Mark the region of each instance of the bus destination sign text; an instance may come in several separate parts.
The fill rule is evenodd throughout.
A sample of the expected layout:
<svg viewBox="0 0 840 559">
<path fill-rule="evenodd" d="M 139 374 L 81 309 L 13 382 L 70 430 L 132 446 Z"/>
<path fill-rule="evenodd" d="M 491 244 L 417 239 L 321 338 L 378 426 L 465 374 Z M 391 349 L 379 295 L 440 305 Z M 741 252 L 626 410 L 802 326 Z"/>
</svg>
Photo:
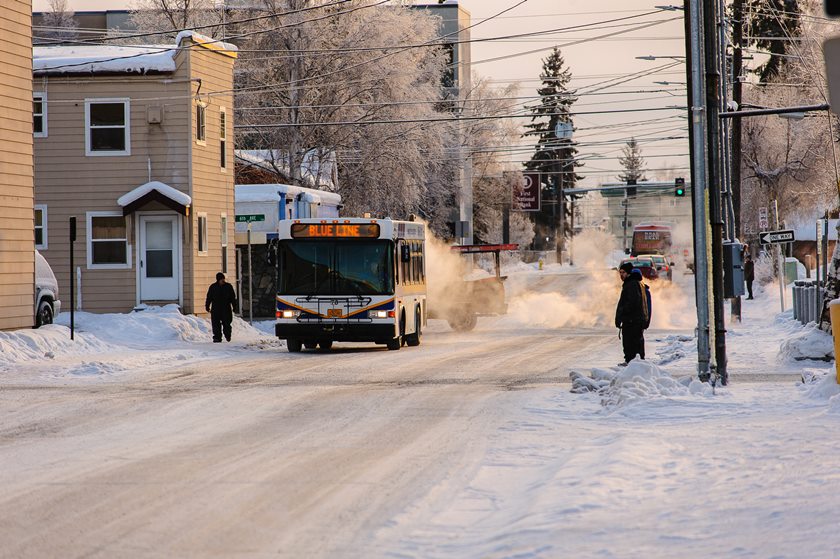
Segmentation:
<svg viewBox="0 0 840 559">
<path fill-rule="evenodd" d="M 345 224 L 334 223 L 316 224 L 308 224 L 298 223 L 291 226 L 291 234 L 292 238 L 378 238 L 380 233 L 380 228 L 378 224 Z"/>
</svg>

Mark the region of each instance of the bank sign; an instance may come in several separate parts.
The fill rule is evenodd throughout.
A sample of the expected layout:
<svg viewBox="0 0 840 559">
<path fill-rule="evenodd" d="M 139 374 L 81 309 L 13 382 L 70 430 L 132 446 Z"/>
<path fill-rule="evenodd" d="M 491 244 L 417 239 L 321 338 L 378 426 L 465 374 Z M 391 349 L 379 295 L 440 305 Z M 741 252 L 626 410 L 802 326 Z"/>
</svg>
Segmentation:
<svg viewBox="0 0 840 559">
<path fill-rule="evenodd" d="M 518 211 L 533 212 L 540 211 L 541 192 L 540 173 L 523 173 L 523 181 L 513 188 L 513 192 L 512 209 Z"/>
</svg>

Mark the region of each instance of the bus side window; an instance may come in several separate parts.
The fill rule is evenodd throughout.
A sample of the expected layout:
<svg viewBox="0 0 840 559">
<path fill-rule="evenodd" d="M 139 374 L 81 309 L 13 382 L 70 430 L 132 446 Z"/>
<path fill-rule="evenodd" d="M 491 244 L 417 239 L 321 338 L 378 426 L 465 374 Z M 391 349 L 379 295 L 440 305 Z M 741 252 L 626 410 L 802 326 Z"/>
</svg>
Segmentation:
<svg viewBox="0 0 840 559">
<path fill-rule="evenodd" d="M 400 261 L 399 256 L 400 254 L 399 243 L 396 243 L 394 250 L 394 262 L 397 264 L 394 266 L 395 274 L 395 283 L 399 286 L 401 278 L 400 267 Z"/>
<path fill-rule="evenodd" d="M 410 258 L 409 256 L 410 279 L 410 283 L 415 284 L 416 282 L 416 269 L 415 265 L 414 242 L 410 240 L 409 244 Z"/>
</svg>

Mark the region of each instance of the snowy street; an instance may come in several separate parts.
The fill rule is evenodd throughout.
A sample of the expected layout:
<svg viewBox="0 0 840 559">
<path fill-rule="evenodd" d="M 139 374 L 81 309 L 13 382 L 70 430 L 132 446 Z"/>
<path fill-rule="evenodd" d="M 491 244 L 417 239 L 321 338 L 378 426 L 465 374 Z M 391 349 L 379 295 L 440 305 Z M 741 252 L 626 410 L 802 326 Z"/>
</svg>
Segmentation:
<svg viewBox="0 0 840 559">
<path fill-rule="evenodd" d="M 594 282 L 581 282 L 581 274 L 538 274 L 525 270 L 508 280 L 530 288 L 525 300 L 513 299 L 509 316 L 482 319 L 476 332 L 456 334 L 441 321 L 432 321 L 421 346 L 393 352 L 360 344 L 338 344 L 333 352 L 288 354 L 283 346 L 240 323 L 245 342 L 223 345 L 160 343 L 162 359 L 151 366 L 130 349 L 33 361 L 7 368 L 0 385 L 0 404 L 4 411 L 0 438 L 0 533 L 4 534 L 4 557 L 201 557 L 211 555 L 254 557 L 674 557 L 829 557 L 840 552 L 831 514 L 840 488 L 838 425 L 835 383 L 795 386 L 801 375 L 830 371 L 832 365 L 811 360 L 768 367 L 783 335 L 819 336 L 774 315 L 771 288 L 752 307 L 763 326 L 732 333 L 733 384 L 719 389 L 674 381 L 693 372 L 691 330 L 670 327 L 648 332 L 650 360 L 663 368 L 639 366 L 603 393 L 571 394 L 570 371 L 608 370 L 621 356 L 616 331 L 595 311 L 590 325 L 557 325 L 547 317 L 560 291 L 584 301 Z M 167 314 L 137 314 L 131 320 L 175 320 Z M 530 327 L 517 321 L 523 304 L 533 311 Z"/>
</svg>

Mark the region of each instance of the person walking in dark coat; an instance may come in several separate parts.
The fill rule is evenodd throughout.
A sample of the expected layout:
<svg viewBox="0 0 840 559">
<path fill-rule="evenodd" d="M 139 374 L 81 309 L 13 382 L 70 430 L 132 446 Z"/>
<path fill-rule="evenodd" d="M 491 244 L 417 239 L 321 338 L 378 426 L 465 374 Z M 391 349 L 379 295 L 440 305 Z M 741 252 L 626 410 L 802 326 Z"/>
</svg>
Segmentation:
<svg viewBox="0 0 840 559">
<path fill-rule="evenodd" d="M 223 333 L 226 340 L 230 343 L 231 339 L 233 313 L 238 312 L 237 297 L 232 285 L 226 282 L 224 274 L 220 272 L 216 275 L 217 281 L 210 286 L 207 293 L 205 304 L 205 310 L 211 313 L 211 320 L 213 335 L 213 343 L 221 343 Z"/>
<path fill-rule="evenodd" d="M 752 286 L 755 278 L 754 263 L 751 257 L 750 253 L 746 253 L 744 262 L 743 266 L 744 274 L 748 295 L 747 299 L 754 299 L 753 294 Z"/>
<path fill-rule="evenodd" d="M 632 263 L 626 261 L 619 269 L 619 274 L 623 282 L 621 294 L 616 308 L 615 325 L 619 328 L 623 346 L 624 362 L 620 365 L 625 365 L 638 355 L 642 359 L 644 359 L 644 330 L 649 324 L 647 292 L 642 283 L 642 273 L 633 267 Z"/>
</svg>

